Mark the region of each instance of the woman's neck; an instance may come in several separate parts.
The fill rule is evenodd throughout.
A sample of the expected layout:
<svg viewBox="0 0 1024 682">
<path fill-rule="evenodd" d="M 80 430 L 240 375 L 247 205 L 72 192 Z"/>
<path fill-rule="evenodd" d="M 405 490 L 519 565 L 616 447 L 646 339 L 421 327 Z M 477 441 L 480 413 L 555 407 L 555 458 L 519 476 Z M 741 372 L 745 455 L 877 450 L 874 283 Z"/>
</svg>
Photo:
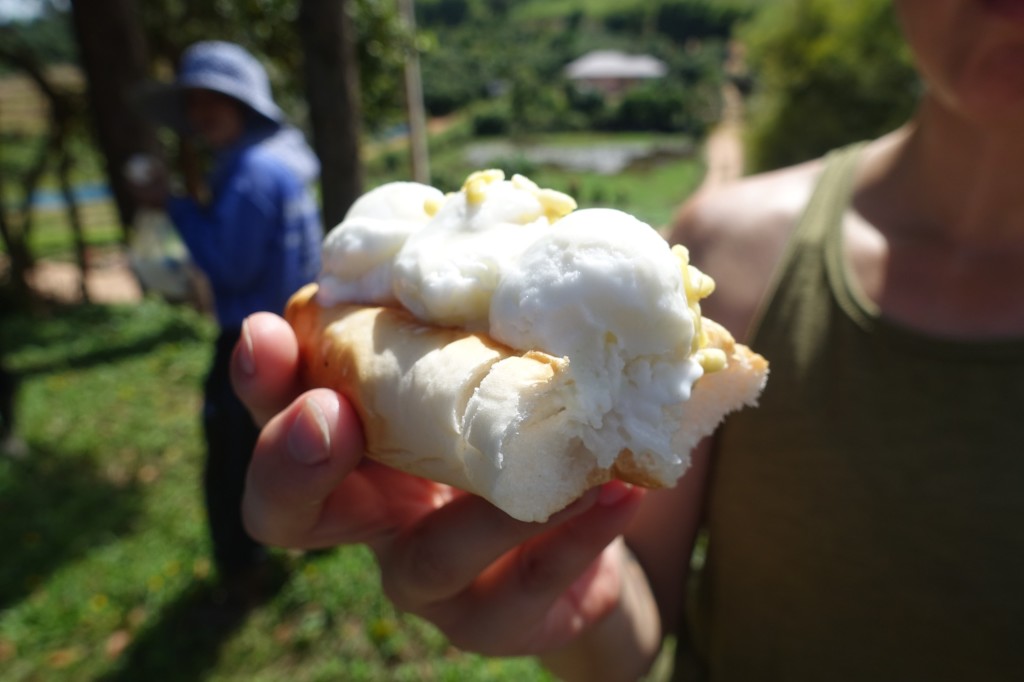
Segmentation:
<svg viewBox="0 0 1024 682">
<path fill-rule="evenodd" d="M 1024 290 L 1024 143 L 1024 136 L 996 130 L 975 130 L 925 105 L 911 124 L 867 146 L 856 181 L 853 208 L 844 224 L 844 252 L 851 276 L 865 296 L 876 303 L 883 315 L 909 328 L 950 338 L 975 339 L 1024 339 L 1024 300 L 1017 293 Z"/>
<path fill-rule="evenodd" d="M 866 155 L 858 183 L 858 210 L 876 225 L 907 232 L 925 231 L 936 237 L 967 245 L 984 246 L 1024 245 L 1024 129 L 1009 130 L 992 127 L 972 126 L 927 98 L 910 124 L 873 144 Z"/>
</svg>

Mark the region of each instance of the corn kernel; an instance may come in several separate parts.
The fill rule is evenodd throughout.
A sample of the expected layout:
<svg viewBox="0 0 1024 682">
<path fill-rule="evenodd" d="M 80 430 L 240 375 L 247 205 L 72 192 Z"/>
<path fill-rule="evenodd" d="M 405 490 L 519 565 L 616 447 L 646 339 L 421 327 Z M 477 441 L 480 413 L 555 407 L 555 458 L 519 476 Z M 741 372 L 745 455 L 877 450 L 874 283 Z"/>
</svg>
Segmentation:
<svg viewBox="0 0 1024 682">
<path fill-rule="evenodd" d="M 577 208 L 577 202 L 569 195 L 550 189 L 538 189 L 535 194 L 544 211 L 544 215 L 553 223 L 571 213 Z"/>
<path fill-rule="evenodd" d="M 679 243 L 671 247 L 671 251 L 679 261 L 681 267 L 689 265 L 689 252 L 687 248 Z"/>
<path fill-rule="evenodd" d="M 433 217 L 437 215 L 444 203 L 447 197 L 443 198 L 432 197 L 425 200 L 423 208 L 424 212 L 430 217 Z"/>
<path fill-rule="evenodd" d="M 726 354 L 723 350 L 716 348 L 704 348 L 695 353 L 695 358 L 706 374 L 722 370 L 726 367 L 728 363 Z"/>
<path fill-rule="evenodd" d="M 468 204 L 481 204 L 486 198 L 486 190 L 489 185 L 504 180 L 504 172 L 497 169 L 488 169 L 474 172 L 468 177 L 463 186 L 463 191 L 465 192 Z"/>
<path fill-rule="evenodd" d="M 716 286 L 714 280 L 692 265 L 687 265 L 687 272 L 693 295 L 698 300 L 704 299 L 714 291 Z M 688 290 L 688 296 L 692 293 Z"/>
<path fill-rule="evenodd" d="M 535 193 L 541 190 L 538 185 L 527 177 L 520 174 L 514 174 L 511 181 L 514 187 L 517 189 L 528 191 Z"/>
</svg>

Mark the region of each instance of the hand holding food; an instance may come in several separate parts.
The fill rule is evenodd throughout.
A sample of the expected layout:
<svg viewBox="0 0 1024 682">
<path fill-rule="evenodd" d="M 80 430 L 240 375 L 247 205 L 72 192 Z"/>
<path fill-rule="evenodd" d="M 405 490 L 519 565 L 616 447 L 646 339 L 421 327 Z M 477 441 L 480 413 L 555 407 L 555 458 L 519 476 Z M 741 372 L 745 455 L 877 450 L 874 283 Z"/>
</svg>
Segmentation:
<svg viewBox="0 0 1024 682">
<path fill-rule="evenodd" d="M 700 314 L 699 300 L 713 291 L 713 282 L 689 264 L 684 248 L 671 249 L 655 230 L 625 213 L 607 209 L 575 210 L 575 202 L 565 194 L 541 189 L 521 175 L 506 181 L 499 170 L 470 175 L 461 191 L 446 197 L 434 189 L 410 183 L 386 185 L 365 195 L 326 239 L 321 281 L 296 293 L 285 316 L 296 330 L 305 384 L 333 388 L 351 401 L 363 425 L 368 456 L 391 467 L 480 495 L 519 520 L 543 521 L 598 484 L 615 479 L 649 487 L 671 486 L 687 470 L 690 449 L 731 411 L 756 401 L 767 376 L 767 363 Z"/>
<path fill-rule="evenodd" d="M 519 522 L 481 498 L 396 470 L 364 457 L 361 425 L 349 402 L 332 390 L 320 388 L 302 393 L 298 380 L 299 345 L 291 326 L 270 312 L 250 316 L 233 359 L 233 382 L 237 392 L 263 428 L 249 471 L 243 508 L 246 526 L 252 535 L 268 545 L 304 549 L 364 543 L 377 555 L 385 594 L 403 612 L 419 615 L 437 625 L 457 647 L 497 655 L 537 654 L 559 648 L 619 607 L 621 584 L 629 577 L 623 543 L 612 541 L 622 534 L 644 499 L 645 490 L 613 481 L 592 491 L 544 524 Z"/>
</svg>

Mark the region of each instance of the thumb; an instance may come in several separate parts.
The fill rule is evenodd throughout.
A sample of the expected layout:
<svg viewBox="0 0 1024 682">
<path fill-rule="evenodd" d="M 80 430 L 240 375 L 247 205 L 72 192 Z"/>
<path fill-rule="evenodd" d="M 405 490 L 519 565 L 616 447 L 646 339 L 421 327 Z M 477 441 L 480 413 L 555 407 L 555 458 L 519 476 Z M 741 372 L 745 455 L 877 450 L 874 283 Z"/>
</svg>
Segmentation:
<svg viewBox="0 0 1024 682">
<path fill-rule="evenodd" d="M 257 313 L 250 316 L 244 321 L 240 339 L 233 352 L 230 368 L 233 387 L 258 424 L 264 425 L 276 414 L 287 407 L 300 393 L 299 362 L 299 347 L 294 331 L 284 319 L 271 313 Z"/>
<path fill-rule="evenodd" d="M 249 469 L 243 503 L 243 516 L 246 527 L 253 537 L 268 544 L 290 547 L 321 546 L 321 521 L 325 507 L 333 492 L 361 461 L 363 450 L 363 437 L 358 418 L 350 404 L 341 395 L 326 389 L 316 389 L 305 394 L 268 422 L 257 443 Z"/>
</svg>

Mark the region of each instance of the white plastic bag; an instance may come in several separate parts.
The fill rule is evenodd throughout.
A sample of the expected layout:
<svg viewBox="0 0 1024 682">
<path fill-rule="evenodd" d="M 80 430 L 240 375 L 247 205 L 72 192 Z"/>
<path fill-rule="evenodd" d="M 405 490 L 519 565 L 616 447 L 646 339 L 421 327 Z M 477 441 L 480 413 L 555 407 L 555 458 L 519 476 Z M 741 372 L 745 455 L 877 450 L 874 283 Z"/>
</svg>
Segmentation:
<svg viewBox="0 0 1024 682">
<path fill-rule="evenodd" d="M 173 302 L 181 302 L 187 300 L 193 292 L 193 270 L 187 250 L 177 233 L 168 215 L 161 209 L 142 205 L 137 210 L 133 225 L 133 232 L 129 244 L 129 261 L 144 291 L 156 293 Z M 157 186 L 166 192 L 167 172 L 162 162 L 156 157 L 146 154 L 134 154 L 126 163 L 123 171 L 127 180 L 137 188 Z"/>
<path fill-rule="evenodd" d="M 129 244 L 129 257 L 131 266 L 145 291 L 154 292 L 171 301 L 183 301 L 189 298 L 191 291 L 190 260 L 186 248 L 178 236 L 172 223 L 164 211 L 150 208 L 140 208 L 136 215 L 132 237 Z"/>
</svg>

